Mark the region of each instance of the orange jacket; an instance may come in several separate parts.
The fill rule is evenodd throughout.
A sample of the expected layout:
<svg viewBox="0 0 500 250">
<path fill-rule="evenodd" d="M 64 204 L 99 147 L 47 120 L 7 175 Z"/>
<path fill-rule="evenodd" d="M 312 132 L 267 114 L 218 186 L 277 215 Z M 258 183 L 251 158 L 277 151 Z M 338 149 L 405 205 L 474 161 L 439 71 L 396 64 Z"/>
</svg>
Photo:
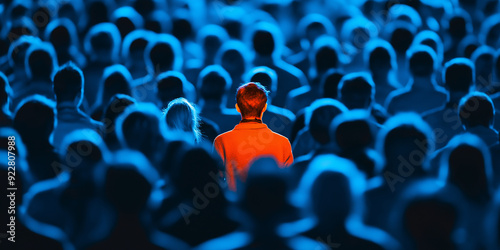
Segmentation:
<svg viewBox="0 0 500 250">
<path fill-rule="evenodd" d="M 236 188 L 236 183 L 235 176 L 244 182 L 246 178 L 249 167 L 253 161 L 262 156 L 273 157 L 281 168 L 290 166 L 293 162 L 293 158 L 291 146 L 289 140 L 285 137 L 278 134 L 270 130 L 266 124 L 255 122 L 246 122 L 240 123 L 234 127 L 234 129 L 218 136 L 214 141 L 214 147 L 222 159 L 226 169 L 226 177 L 229 189 L 235 192 Z"/>
</svg>

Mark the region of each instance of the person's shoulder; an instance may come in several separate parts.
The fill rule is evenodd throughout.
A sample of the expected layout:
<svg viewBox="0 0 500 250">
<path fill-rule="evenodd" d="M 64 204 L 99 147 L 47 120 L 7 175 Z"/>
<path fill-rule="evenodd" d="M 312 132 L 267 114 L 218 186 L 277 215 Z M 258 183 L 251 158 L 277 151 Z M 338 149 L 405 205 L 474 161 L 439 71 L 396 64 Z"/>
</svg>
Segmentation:
<svg viewBox="0 0 500 250">
<path fill-rule="evenodd" d="M 271 133 L 276 139 L 277 140 L 282 143 L 286 143 L 290 144 L 290 142 L 288 138 L 280 134 L 275 132 L 268 128 Z"/>
<path fill-rule="evenodd" d="M 234 130 L 231 130 L 227 131 L 218 135 L 214 140 L 214 144 L 215 142 L 219 142 L 223 140 L 224 140 L 224 138 L 230 137 L 233 133 L 234 135 Z"/>
</svg>

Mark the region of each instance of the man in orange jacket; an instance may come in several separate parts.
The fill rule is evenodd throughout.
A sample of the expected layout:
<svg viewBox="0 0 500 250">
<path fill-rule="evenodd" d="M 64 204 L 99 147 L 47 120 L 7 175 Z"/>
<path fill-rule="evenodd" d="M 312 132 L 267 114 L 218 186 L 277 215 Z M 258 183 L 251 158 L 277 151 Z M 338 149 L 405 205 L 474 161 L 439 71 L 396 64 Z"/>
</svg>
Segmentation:
<svg viewBox="0 0 500 250">
<path fill-rule="evenodd" d="M 287 138 L 272 131 L 262 121 L 262 117 L 267 107 L 267 101 L 268 91 L 259 83 L 250 82 L 243 85 L 238 88 L 236 97 L 237 101 L 236 106 L 237 111 L 241 114 L 241 121 L 232 130 L 218 136 L 214 141 L 214 146 L 217 152 L 221 157 L 225 165 L 227 182 L 230 190 L 236 191 L 236 178 L 243 182 L 245 181 L 249 166 L 257 159 L 261 157 L 271 157 L 275 159 L 279 166 L 283 168 L 290 166 L 293 162 L 293 157 L 290 143 Z"/>
</svg>

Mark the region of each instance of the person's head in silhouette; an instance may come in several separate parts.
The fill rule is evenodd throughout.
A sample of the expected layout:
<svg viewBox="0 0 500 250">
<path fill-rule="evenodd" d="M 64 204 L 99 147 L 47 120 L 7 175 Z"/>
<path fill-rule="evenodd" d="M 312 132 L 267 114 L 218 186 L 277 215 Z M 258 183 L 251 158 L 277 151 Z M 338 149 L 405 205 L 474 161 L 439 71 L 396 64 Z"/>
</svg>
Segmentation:
<svg viewBox="0 0 500 250">
<path fill-rule="evenodd" d="M 107 104 L 112 96 L 119 94 L 123 94 L 131 96 L 131 89 L 132 77 L 129 72 L 127 68 L 119 64 L 105 67 L 101 81 L 100 88 L 101 86 L 101 93 L 97 96 L 100 96 L 102 104 Z"/>
<path fill-rule="evenodd" d="M 464 37 L 469 34 L 473 32 L 473 27 L 471 18 L 469 14 L 465 10 L 461 9 L 457 9 L 454 13 L 446 17 L 443 23 L 443 27 L 451 37 L 453 40 L 451 41 L 457 42 Z"/>
<path fill-rule="evenodd" d="M 108 22 L 109 20 L 109 16 L 111 12 L 115 6 L 113 1 L 105 0 L 92 0 L 90 1 L 85 1 L 86 12 L 88 16 L 87 19 L 88 17 L 87 27 L 91 27 L 99 24 L 104 22 Z"/>
<path fill-rule="evenodd" d="M 237 89 L 236 100 L 236 110 L 241 114 L 242 120 L 249 119 L 247 120 L 256 119 L 261 119 L 267 107 L 267 103 L 268 91 L 259 83 L 250 82 L 245 84 L 241 86 Z"/>
<path fill-rule="evenodd" d="M 338 90 L 338 86 L 341 80 L 344 76 L 344 74 L 342 71 L 335 69 L 331 69 L 326 72 L 325 73 L 321 79 L 320 88 L 321 91 L 322 89 L 323 96 L 324 98 L 328 98 L 337 99 Z"/>
<path fill-rule="evenodd" d="M 226 69 L 233 79 L 241 78 L 244 72 L 246 72 L 248 65 L 248 58 L 251 56 L 247 49 L 246 45 L 241 42 L 231 40 L 223 44 L 217 53 L 214 60 L 215 64 L 221 65 L 225 69 Z M 233 82 L 233 84 L 237 84 L 237 82 Z"/>
<path fill-rule="evenodd" d="M 225 42 L 229 39 L 229 35 L 227 34 L 226 30 L 219 26 L 213 24 L 209 24 L 200 29 L 197 34 L 197 43 L 201 45 L 204 52 L 204 65 L 209 65 L 214 64 L 214 58 L 217 52 Z"/>
<path fill-rule="evenodd" d="M 373 81 L 370 75 L 365 73 L 351 73 L 344 76 L 338 86 L 338 98 L 347 108 L 352 109 L 366 109 L 370 110 L 374 102 L 375 88 Z"/>
<path fill-rule="evenodd" d="M 103 132 L 103 137 L 109 149 L 112 150 L 118 149 L 120 147 L 118 139 L 115 131 L 116 129 L 116 120 L 124 111 L 127 107 L 136 103 L 134 99 L 127 95 L 117 94 L 110 98 L 110 102 L 106 104 L 102 121 L 104 125 Z"/>
<path fill-rule="evenodd" d="M 50 82 L 51 78 L 55 71 L 58 66 L 56 53 L 54 49 L 50 43 L 40 43 L 30 47 L 26 53 L 25 63 L 26 69 L 26 73 L 29 78 L 33 80 L 44 80 Z"/>
<path fill-rule="evenodd" d="M 378 79 L 383 78 L 383 80 L 387 80 L 387 76 L 391 70 L 397 71 L 396 54 L 392 45 L 388 42 L 384 40 L 380 39 L 375 39 L 367 42 L 364 52 L 364 61 L 370 71 L 374 75 L 374 79 Z"/>
<path fill-rule="evenodd" d="M 348 111 L 347 107 L 339 101 L 327 98 L 323 98 L 315 101 L 307 108 L 305 117 L 306 121 L 306 126 L 308 126 L 309 131 L 314 140 L 321 145 L 325 145 L 331 142 L 332 138 L 329 132 L 330 125 L 334 118 L 339 115 L 343 113 Z"/>
<path fill-rule="evenodd" d="M 314 13 L 315 14 L 309 14 L 303 17 L 299 22 L 297 27 L 299 34 L 298 34 L 301 39 L 301 47 L 305 49 L 310 48 L 316 39 L 322 35 L 335 36 L 336 32 L 334 27 L 329 19 L 322 15 Z"/>
<path fill-rule="evenodd" d="M 478 91 L 487 92 L 491 90 L 491 84 L 494 65 L 494 57 L 495 53 L 494 49 L 488 46 L 481 46 L 472 53 L 471 58 L 475 65 L 475 74 L 476 78 L 475 79 Z"/>
<path fill-rule="evenodd" d="M 12 42 L 11 43 L 7 54 L 10 67 L 14 70 L 14 81 L 11 83 L 14 88 L 15 83 L 21 82 L 26 79 L 26 75 L 25 68 L 26 68 L 25 61 L 26 53 L 31 45 L 40 43 L 41 41 L 39 38 L 31 36 L 23 35 L 18 39 Z"/>
<path fill-rule="evenodd" d="M 191 18 L 191 15 L 188 10 L 180 8 L 176 10 L 172 17 L 172 35 L 176 37 L 181 43 L 183 43 L 187 40 L 192 39 L 194 34 L 193 26 Z"/>
<path fill-rule="evenodd" d="M 368 41 L 372 38 L 378 36 L 378 30 L 374 24 L 369 20 L 361 16 L 357 16 L 347 20 L 342 26 L 340 34 L 342 41 L 347 45 L 348 45 L 353 52 L 356 53 L 363 48 Z"/>
<path fill-rule="evenodd" d="M 68 159 L 72 157 L 78 160 L 73 161 L 66 161 L 67 166 L 77 172 L 72 172 L 71 175 L 72 182 L 85 182 L 89 185 L 93 180 L 92 173 L 99 162 L 109 157 L 109 153 L 105 145 L 101 136 L 96 131 L 88 129 L 82 129 L 71 132 L 67 135 L 60 146 L 59 153 L 62 157 Z"/>
<path fill-rule="evenodd" d="M 83 97 L 83 93 L 84 79 L 82 71 L 75 65 L 71 62 L 68 62 L 60 67 L 53 77 L 54 91 L 56 97 L 57 103 L 68 102 L 73 103 L 77 107 L 79 107 L 82 101 Z"/>
<path fill-rule="evenodd" d="M 490 200 L 493 195 L 493 182 L 492 178 L 493 174 L 491 163 L 490 151 L 484 142 L 477 136 L 470 134 L 464 134 L 454 137 L 448 144 L 448 149 L 441 159 L 440 178 L 458 187 L 467 199 L 477 202 L 486 202 Z"/>
<path fill-rule="evenodd" d="M 283 44 L 281 32 L 276 25 L 269 23 L 265 22 L 261 22 L 256 24 L 252 33 L 251 34 L 251 42 L 253 49 L 259 57 L 276 57 L 280 55 Z"/>
<path fill-rule="evenodd" d="M 414 113 L 401 113 L 392 117 L 385 123 L 383 128 L 378 134 L 376 142 L 376 148 L 385 159 L 385 164 L 384 173 L 388 171 L 394 174 L 398 174 L 398 167 L 404 164 L 406 171 L 402 173 L 408 177 L 413 176 L 420 177 L 428 170 L 429 156 L 434 152 L 434 134 L 428 124 L 423 121 L 421 117 Z M 388 183 L 392 190 L 400 179 L 397 178 Z"/>
<path fill-rule="evenodd" d="M 164 33 L 171 33 L 172 27 L 172 21 L 169 16 L 165 11 L 158 9 L 153 11 L 146 16 L 145 17 L 144 29 L 150 31 L 151 31 L 157 34 Z"/>
<path fill-rule="evenodd" d="M 185 97 L 184 88 L 184 84 L 186 84 L 187 80 L 183 74 L 177 71 L 169 71 L 160 74 L 157 78 L 157 85 L 158 91 L 157 95 L 161 103 L 162 107 L 166 108 L 171 101 L 177 98 Z"/>
<path fill-rule="evenodd" d="M 435 179 L 423 179 L 409 184 L 404 190 L 394 208 L 390 219 L 391 223 L 391 230 L 404 248 L 415 247 L 418 249 L 454 249 L 459 245 L 457 237 L 454 237 L 460 228 L 464 227 L 466 222 L 467 211 L 464 199 L 461 193 L 455 186 L 444 185 Z"/>
<path fill-rule="evenodd" d="M 417 32 L 417 28 L 413 25 L 408 25 L 408 22 L 402 21 L 403 20 L 398 20 L 393 22 L 389 23 L 385 29 L 387 32 L 387 39 L 393 47 L 399 57 L 404 57 L 406 52 L 410 47 Z"/>
<path fill-rule="evenodd" d="M 489 128 L 493 126 L 495 115 L 495 110 L 494 106 L 490 97 L 485 94 L 481 92 L 472 92 L 461 99 L 459 106 L 459 116 L 462 123 L 466 130 L 478 126 Z"/>
<path fill-rule="evenodd" d="M 475 84 L 475 69 L 474 65 L 470 59 L 464 58 L 454 58 L 445 64 L 443 71 L 443 80 L 445 87 L 449 90 L 450 94 L 449 98 L 451 102 L 458 102 L 457 98 L 461 98 L 468 93 L 474 88 Z"/>
<path fill-rule="evenodd" d="M 199 129 L 199 118 L 195 109 L 186 99 L 181 97 L 173 100 L 168 104 L 168 107 L 164 111 L 164 119 L 167 125 L 167 128 L 173 131 L 179 131 L 186 132 L 193 136 L 195 142 L 201 142 L 201 133 Z"/>
<path fill-rule="evenodd" d="M 485 20 L 482 20 L 482 22 L 480 30 L 478 36 L 481 43 L 482 44 L 493 47 L 498 47 L 498 43 L 500 36 L 500 23 L 499 19 L 498 19 L 500 15 L 496 14 L 491 16 Z"/>
<path fill-rule="evenodd" d="M 128 106 L 124 112 L 116 119 L 116 134 L 122 146 L 139 151 L 145 155 L 150 161 L 154 162 L 158 161 L 159 155 L 158 147 L 162 145 L 165 136 L 164 127 L 160 125 L 160 118 L 161 112 L 155 105 L 148 103 L 142 103 Z"/>
<path fill-rule="evenodd" d="M 232 81 L 229 75 L 225 69 L 218 65 L 211 65 L 204 68 L 200 73 L 198 77 L 198 81 L 197 86 L 201 99 L 207 102 L 223 103 L 224 98 L 226 97 L 225 94 L 230 87 L 232 83 Z"/>
<path fill-rule="evenodd" d="M 130 69 L 131 73 L 134 78 L 138 78 L 147 75 L 145 59 L 144 55 L 146 48 L 150 41 L 149 36 L 153 35 L 149 31 L 141 30 L 134 30 L 127 35 L 123 40 L 121 52 L 121 57 L 123 65 Z"/>
<path fill-rule="evenodd" d="M 268 95 L 268 103 L 270 103 L 272 99 L 275 95 L 277 90 L 277 77 L 276 72 L 268 67 L 264 66 L 259 66 L 250 70 L 246 75 L 246 76 L 244 80 L 248 82 L 257 82 L 261 84 L 266 90 L 269 90 Z"/>
<path fill-rule="evenodd" d="M 179 42 L 176 38 L 171 35 L 167 34 L 159 34 L 148 44 L 145 50 L 144 54 L 144 58 L 148 72 L 154 76 L 159 74 L 159 73 L 171 70 L 177 71 L 181 70 L 183 58 L 182 53 L 181 46 Z"/>
<path fill-rule="evenodd" d="M 311 67 L 309 70 L 309 75 L 310 81 L 314 86 L 319 86 L 320 79 L 326 71 L 333 68 L 337 68 L 340 66 L 341 62 L 340 58 L 341 54 L 340 44 L 338 42 L 335 38 L 327 36 L 321 36 L 315 40 L 313 44 L 312 49 L 309 53 L 309 59 Z"/>
<path fill-rule="evenodd" d="M 79 49 L 79 41 L 77 35 L 77 31 L 74 23 L 70 20 L 66 18 L 60 18 L 54 20 L 48 24 L 45 33 L 45 40 L 49 41 L 53 45 L 56 50 L 62 49 L 67 50 L 70 46 L 74 46 Z"/>
<path fill-rule="evenodd" d="M 412 43 L 412 47 L 419 45 L 427 46 L 433 50 L 436 57 L 434 57 L 436 62 L 436 66 L 440 66 L 444 56 L 444 52 L 442 40 L 438 34 L 432 31 L 428 30 L 424 30 L 417 34 L 414 39 Z"/>
<path fill-rule="evenodd" d="M 122 39 L 128 34 L 133 31 L 137 29 L 141 29 L 143 27 L 144 23 L 143 17 L 133 8 L 129 6 L 126 6 L 119 8 L 114 11 L 111 16 L 111 22 L 114 23 L 120 32 Z"/>
<path fill-rule="evenodd" d="M 121 44 L 121 40 L 120 33 L 118 29 L 114 24 L 110 23 L 99 23 L 91 28 L 88 32 L 85 37 L 84 43 L 84 47 L 85 51 L 91 62 L 95 62 L 109 64 L 113 63 L 118 62 L 119 56 L 119 52 Z"/>
<path fill-rule="evenodd" d="M 375 121 L 371 117 L 369 112 L 362 110 L 355 110 L 341 113 L 334 119 L 330 125 L 330 136 L 335 144 L 338 148 L 340 156 L 348 158 L 354 161 L 359 170 L 363 171 L 368 177 L 372 177 L 380 171 L 378 161 L 375 155 L 371 148 L 374 146 L 376 134 L 375 129 Z"/>
<path fill-rule="evenodd" d="M 19 133 L 27 146 L 37 146 L 37 144 L 41 144 L 48 145 L 50 136 L 55 126 L 55 104 L 51 101 L 44 97 L 39 95 L 35 95 L 25 99 L 18 107 L 15 113 L 14 122 L 14 127 Z"/>
<path fill-rule="evenodd" d="M 409 64 L 409 70 L 414 78 L 430 78 L 433 76 L 436 69 L 436 53 L 429 46 L 421 45 L 415 45 L 410 48 L 407 53 L 407 57 Z"/>
</svg>

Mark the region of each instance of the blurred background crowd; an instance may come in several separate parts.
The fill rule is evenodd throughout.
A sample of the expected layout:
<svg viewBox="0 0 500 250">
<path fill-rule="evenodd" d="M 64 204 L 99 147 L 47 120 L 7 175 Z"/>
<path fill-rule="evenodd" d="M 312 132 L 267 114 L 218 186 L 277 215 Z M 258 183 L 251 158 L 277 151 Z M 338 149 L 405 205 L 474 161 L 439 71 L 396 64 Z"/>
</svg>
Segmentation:
<svg viewBox="0 0 500 250">
<path fill-rule="evenodd" d="M 15 152 L 16 222 L 16 243 L 9 242 L 1 231 L 0 249 L 392 249 L 500 249 L 500 113 L 500 6 L 497 0 L 410 0 L 304 1 L 168 0 L 7 0 L 0 2 L 0 113 L 1 155 Z M 263 119 L 270 129 L 288 138 L 292 145 L 295 163 L 281 170 L 273 159 L 263 157 L 254 161 L 245 182 L 239 182 L 237 192 L 228 192 L 222 163 L 211 147 L 215 136 L 230 130 L 242 119 L 234 107 L 236 90 L 243 82 L 259 82 L 271 92 Z M 8 183 L 8 157 L 1 161 L 1 183 Z M 9 208 L 8 191 L 2 186 L 1 210 Z M 15 150 L 8 148 L 11 136 L 15 136 Z M 2 229 L 10 222 L 9 216 L 2 217 Z M 252 145 L 257 148 L 264 138 L 255 138 Z"/>
</svg>

